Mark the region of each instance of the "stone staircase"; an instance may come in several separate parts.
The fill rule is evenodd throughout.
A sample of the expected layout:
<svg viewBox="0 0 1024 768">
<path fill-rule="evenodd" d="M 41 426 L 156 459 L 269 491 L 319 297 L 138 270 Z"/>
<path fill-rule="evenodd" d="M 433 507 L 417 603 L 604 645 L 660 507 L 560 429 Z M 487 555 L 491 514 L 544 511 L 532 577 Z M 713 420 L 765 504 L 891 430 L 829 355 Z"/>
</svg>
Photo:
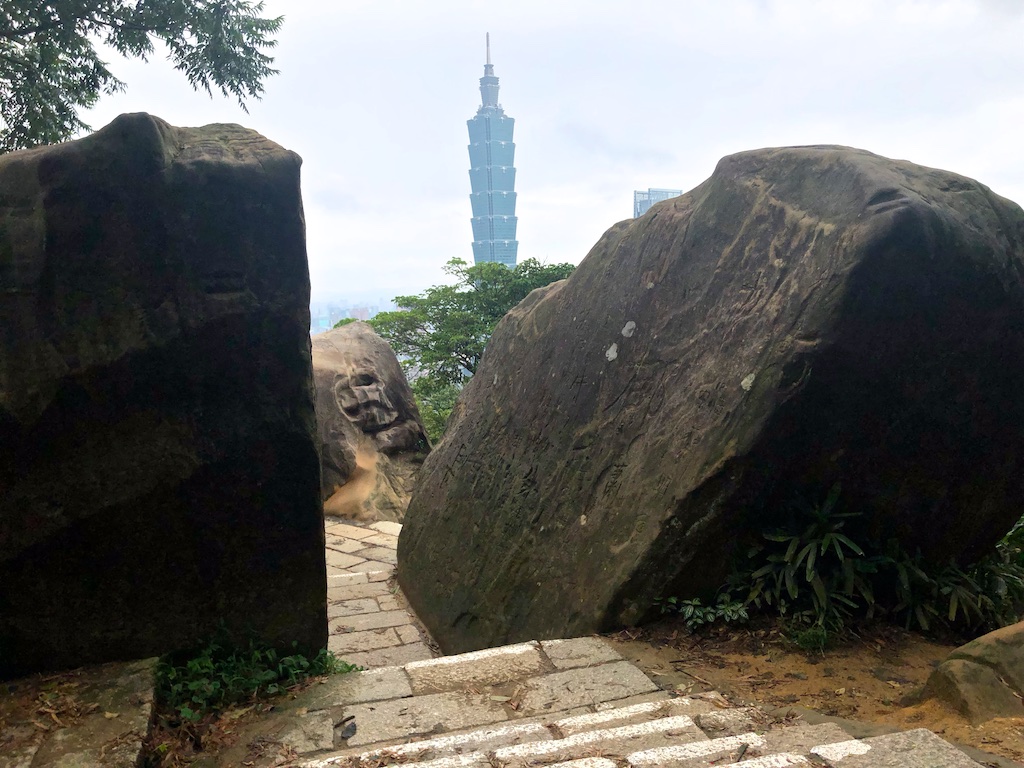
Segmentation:
<svg viewBox="0 0 1024 768">
<path fill-rule="evenodd" d="M 831 768 L 977 768 L 981 765 L 926 729 L 855 741 L 836 724 L 809 725 L 798 720 L 774 719 L 757 708 L 733 706 L 716 692 L 681 697 L 662 690 L 600 637 L 518 644 L 460 655 L 418 661 L 329 679 L 299 694 L 280 714 L 290 723 L 274 737 L 295 757 L 285 764 L 299 768 L 521 768 L 540 765 L 563 768 L 691 768 L 730 765 L 746 768 L 784 768 L 788 766 L 827 766 Z"/>
</svg>

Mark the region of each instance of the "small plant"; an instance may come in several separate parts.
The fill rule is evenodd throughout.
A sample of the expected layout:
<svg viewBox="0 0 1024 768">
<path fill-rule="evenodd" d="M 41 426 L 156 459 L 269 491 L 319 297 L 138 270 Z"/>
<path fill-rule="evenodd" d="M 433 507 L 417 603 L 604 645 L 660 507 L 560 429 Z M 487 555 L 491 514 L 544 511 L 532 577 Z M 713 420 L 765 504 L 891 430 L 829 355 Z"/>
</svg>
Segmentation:
<svg viewBox="0 0 1024 768">
<path fill-rule="evenodd" d="M 1024 517 L 1022 517 L 997 545 L 997 556 L 1006 564 L 1024 568 Z"/>
<path fill-rule="evenodd" d="M 919 552 L 912 556 L 900 547 L 896 540 L 891 540 L 887 546 L 884 560 L 887 567 L 895 572 L 895 603 L 891 610 L 892 615 L 904 618 L 904 625 L 908 630 L 914 622 L 921 630 L 928 631 L 934 623 L 940 622 L 940 614 L 935 600 L 936 586 L 929 567 L 923 560 Z"/>
<path fill-rule="evenodd" d="M 746 607 L 742 602 L 731 600 L 728 594 L 723 592 L 719 594 L 718 601 L 715 605 L 705 606 L 699 598 L 681 600 L 675 597 L 670 597 L 664 600 L 656 600 L 662 614 L 677 613 L 682 617 L 687 627 L 691 630 L 720 621 L 731 623 L 741 623 L 747 621 L 749 617 Z"/>
<path fill-rule="evenodd" d="M 791 627 L 786 633 L 788 638 L 804 651 L 808 653 L 816 653 L 821 654 L 833 641 L 835 634 L 821 624 L 815 623 L 809 626 L 804 625 Z"/>
<path fill-rule="evenodd" d="M 1018 622 L 1024 600 L 1024 567 L 1014 562 L 1017 552 L 1005 548 L 1004 539 L 993 554 L 987 556 L 966 570 L 951 562 L 942 567 L 937 567 L 924 561 L 919 554 L 912 558 L 891 541 L 885 561 L 895 572 L 897 601 L 891 612 L 902 618 L 907 629 L 913 624 L 926 631 L 937 625 L 972 630 L 996 628 Z"/>
<path fill-rule="evenodd" d="M 273 648 L 261 648 L 251 641 L 245 650 L 237 649 L 224 640 L 212 640 L 195 656 L 183 660 L 164 657 L 157 666 L 157 682 L 158 694 L 163 704 L 177 713 L 183 722 L 197 722 L 205 715 L 231 705 L 262 696 L 271 696 L 282 692 L 311 676 L 350 672 L 360 668 L 341 661 L 329 651 L 323 649 L 312 660 L 299 653 L 281 657 Z"/>
<path fill-rule="evenodd" d="M 800 623 L 841 628 L 852 612 L 863 608 L 869 615 L 874 611 L 875 599 L 870 577 L 879 567 L 875 559 L 866 557 L 863 548 L 842 532 L 847 519 L 857 517 L 856 513 L 837 513 L 836 508 L 841 487 L 837 484 L 833 487 L 824 503 L 816 507 L 798 507 L 788 529 L 764 533 L 765 544 L 753 547 L 748 554 L 749 560 L 765 562 L 746 577 L 734 581 L 734 586 L 746 584 L 747 592 L 744 603 L 759 608 L 773 608 L 782 616 L 799 617 Z"/>
<path fill-rule="evenodd" d="M 970 571 L 970 575 L 978 585 L 981 592 L 989 597 L 992 603 L 991 612 L 988 623 L 997 627 L 1017 623 L 1024 611 L 1024 566 L 1020 561 L 1020 551 L 1010 552 L 997 549 L 996 553 L 985 558 L 974 565 Z"/>
</svg>

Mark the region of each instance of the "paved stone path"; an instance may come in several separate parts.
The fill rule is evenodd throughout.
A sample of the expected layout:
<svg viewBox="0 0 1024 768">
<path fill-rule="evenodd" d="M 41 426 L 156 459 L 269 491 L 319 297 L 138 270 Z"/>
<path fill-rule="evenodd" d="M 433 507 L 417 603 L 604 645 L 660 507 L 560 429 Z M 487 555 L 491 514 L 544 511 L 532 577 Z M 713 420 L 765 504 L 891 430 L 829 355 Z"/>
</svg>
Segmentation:
<svg viewBox="0 0 1024 768">
<path fill-rule="evenodd" d="M 260 737 L 278 746 L 269 761 L 249 760 L 246 765 L 303 768 L 522 768 L 542 765 L 554 768 L 702 768 L 729 765 L 739 768 L 786 768 L 790 766 L 818 766 L 830 768 L 980 768 L 979 764 L 926 729 L 855 741 L 835 723 L 810 725 L 797 720 L 778 720 L 754 707 L 735 707 L 715 692 L 682 697 L 661 689 L 600 637 L 525 643 L 333 677 L 296 695 L 260 722 Z"/>
<path fill-rule="evenodd" d="M 382 522 L 366 526 L 328 520 L 325 527 L 327 540 L 329 649 L 369 670 L 331 679 L 304 692 L 282 708 L 260 733 L 293 757 L 283 764 L 305 768 L 374 768 L 398 764 L 407 768 L 518 768 L 537 765 L 565 768 L 658 768 L 732 765 L 744 768 L 785 768 L 789 766 L 826 766 L 830 768 L 979 768 L 979 764 L 926 729 L 855 741 L 837 725 L 781 721 L 754 707 L 735 707 L 715 692 L 686 697 L 663 690 L 601 638 L 532 642 L 441 658 L 430 638 L 409 609 L 394 580 L 399 524 Z"/>
<path fill-rule="evenodd" d="M 390 522 L 378 522 L 364 527 L 327 517 L 325 524 L 328 585 L 328 613 L 329 649 L 348 662 L 368 668 L 392 666 L 439 656 L 428 634 L 409 609 L 394 580 L 397 540 L 402 525 Z"/>
</svg>

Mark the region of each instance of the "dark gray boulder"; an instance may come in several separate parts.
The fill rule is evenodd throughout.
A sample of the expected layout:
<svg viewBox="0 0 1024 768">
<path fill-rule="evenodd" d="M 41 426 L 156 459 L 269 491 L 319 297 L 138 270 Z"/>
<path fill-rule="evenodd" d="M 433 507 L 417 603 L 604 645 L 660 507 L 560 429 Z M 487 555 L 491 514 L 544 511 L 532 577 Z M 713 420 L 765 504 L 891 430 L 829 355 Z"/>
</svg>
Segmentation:
<svg viewBox="0 0 1024 768">
<path fill-rule="evenodd" d="M 312 342 L 313 367 L 322 462 L 322 495 L 327 515 L 363 520 L 402 521 L 422 458 L 429 450 L 429 443 L 411 389 L 392 348 L 365 322 L 354 322 L 315 336 Z"/>
<path fill-rule="evenodd" d="M 846 531 L 882 542 L 892 538 L 936 561 L 971 561 L 1006 532 L 1024 509 L 1024 404 L 1018 375 L 1024 364 L 1024 212 L 971 179 L 851 149 L 827 146 L 760 150 L 727 157 L 699 188 L 610 229 L 567 281 L 536 291 L 503 319 L 453 415 L 447 435 L 427 461 L 407 513 L 399 545 L 398 578 L 412 604 L 445 651 L 454 652 L 528 639 L 579 635 L 637 622 L 657 597 L 712 594 L 727 573 L 736 542 L 773 524 L 773 516 L 796 500 L 824 501 L 834 483 L 842 483 L 841 509 L 863 513 Z"/>
<path fill-rule="evenodd" d="M 0 675 L 146 656 L 193 644 L 223 625 L 229 633 L 314 653 L 326 645 L 326 577 L 308 321 L 309 290 L 297 155 L 236 124 L 177 129 L 146 114 L 124 115 L 83 140 L 0 156 Z"/>
</svg>

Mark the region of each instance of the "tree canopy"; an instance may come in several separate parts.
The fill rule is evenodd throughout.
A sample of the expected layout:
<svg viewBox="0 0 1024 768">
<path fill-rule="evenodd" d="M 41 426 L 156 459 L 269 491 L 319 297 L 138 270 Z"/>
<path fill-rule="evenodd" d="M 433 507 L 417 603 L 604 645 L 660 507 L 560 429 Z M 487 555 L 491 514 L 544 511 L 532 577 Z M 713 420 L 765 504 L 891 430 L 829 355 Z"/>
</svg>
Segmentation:
<svg viewBox="0 0 1024 768">
<path fill-rule="evenodd" d="M 370 322 L 376 331 L 386 339 L 414 372 L 448 384 L 460 384 L 475 372 L 487 342 L 499 320 L 534 289 L 567 277 L 575 268 L 569 264 L 543 265 L 533 259 L 525 260 L 512 269 L 497 263 L 485 263 L 469 267 L 463 260 L 455 259 L 446 264 L 445 272 L 456 278 L 455 284 L 434 286 L 418 295 L 396 297 L 395 302 L 401 310 L 377 314 Z"/>
<path fill-rule="evenodd" d="M 525 260 L 512 269 L 497 263 L 487 263 L 471 266 L 455 258 L 446 265 L 445 272 L 456 279 L 452 285 L 433 286 L 419 295 L 395 297 L 395 301 L 401 310 L 377 314 L 370 322 L 377 332 L 388 341 L 402 360 L 420 404 L 421 414 L 432 440 L 438 439 L 461 386 L 476 370 L 492 332 L 500 319 L 533 290 L 569 276 L 575 268 L 572 264 L 543 265 L 534 259 Z"/>
<path fill-rule="evenodd" d="M 95 47 L 98 41 L 125 56 L 146 59 L 155 52 L 155 42 L 163 42 L 176 69 L 183 72 L 191 85 L 212 95 L 214 89 L 236 98 L 244 110 L 246 98 L 260 98 L 265 78 L 273 74 L 272 59 L 265 51 L 277 43 L 270 37 L 280 29 L 283 18 L 262 18 L 263 3 L 246 0 L 0 0 L 0 152 L 61 141 L 88 127 L 79 117 L 79 110 L 93 106 L 101 95 L 122 91 L 126 85 L 111 72 Z"/>
</svg>

